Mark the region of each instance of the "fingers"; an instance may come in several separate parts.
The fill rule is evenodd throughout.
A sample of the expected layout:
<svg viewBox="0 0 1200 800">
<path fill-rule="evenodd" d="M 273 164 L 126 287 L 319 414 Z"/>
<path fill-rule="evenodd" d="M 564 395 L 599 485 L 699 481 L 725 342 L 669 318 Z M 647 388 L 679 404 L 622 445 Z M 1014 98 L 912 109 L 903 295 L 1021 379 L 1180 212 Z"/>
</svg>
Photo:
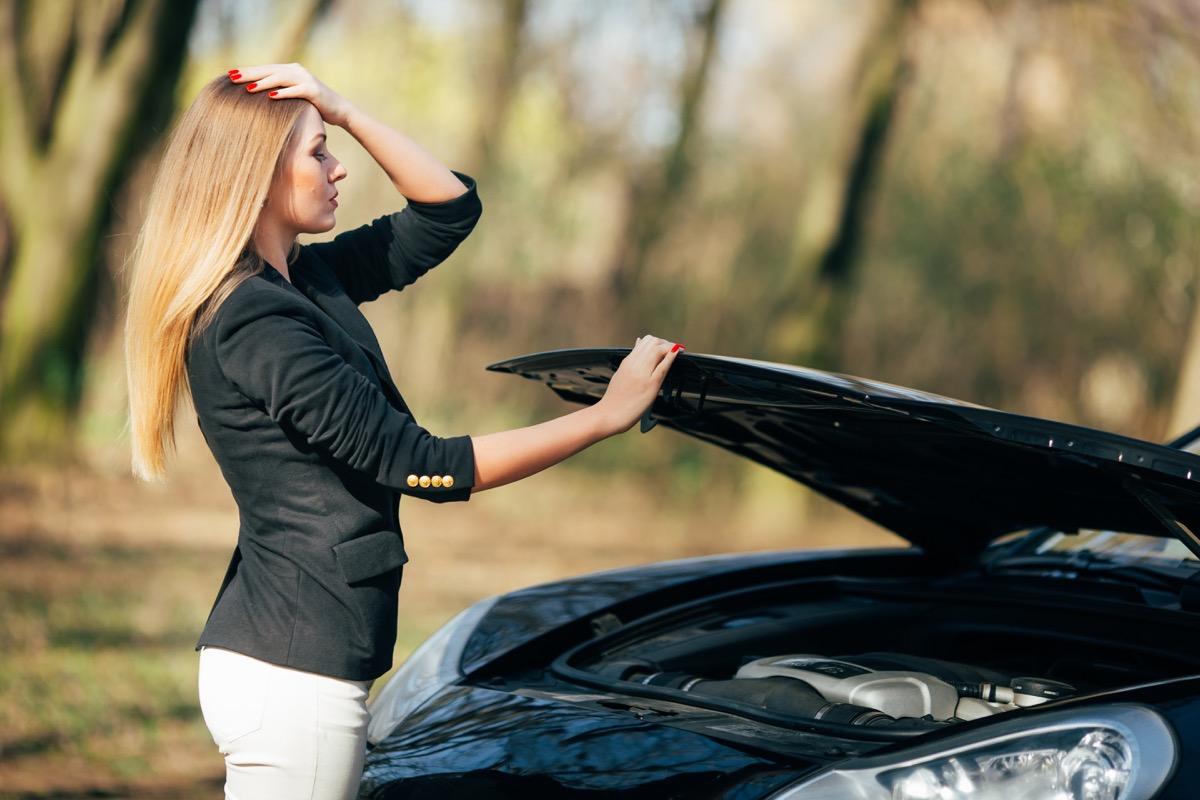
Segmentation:
<svg viewBox="0 0 1200 800">
<path fill-rule="evenodd" d="M 262 82 L 257 85 L 255 89 L 251 90 L 252 93 L 257 93 L 264 90 L 269 90 L 269 97 L 275 100 L 298 97 L 307 99 L 310 95 L 304 86 L 297 84 L 290 85 L 280 82 L 273 83 L 269 82 Z"/>
<path fill-rule="evenodd" d="M 250 83 L 259 81 L 271 73 L 273 65 L 252 65 L 244 68 L 236 68 L 228 72 L 230 79 L 235 83 Z"/>
<path fill-rule="evenodd" d="M 251 93 L 259 93 L 264 91 L 275 90 L 280 93 L 288 88 L 296 88 L 276 76 L 272 75 L 263 79 L 246 84 L 245 89 Z"/>
<path fill-rule="evenodd" d="M 667 340 L 647 334 L 635 340 L 635 344 L 626 358 L 633 364 L 646 369 L 657 380 L 668 369 L 679 351 L 671 349 L 677 345 Z"/>
<path fill-rule="evenodd" d="M 289 66 L 284 64 L 258 64 L 235 68 L 228 71 L 231 76 L 235 74 L 239 76 L 234 82 L 253 82 L 261 79 L 272 73 L 279 72 Z"/>
<path fill-rule="evenodd" d="M 661 338 L 647 335 L 644 339 L 647 348 L 654 356 L 659 357 L 671 348 L 672 342 L 666 340 Z"/>
<path fill-rule="evenodd" d="M 652 373 L 653 378 L 661 382 L 665 378 L 665 374 L 670 370 L 671 366 L 680 353 L 683 352 L 683 348 L 674 349 L 673 346 L 666 351 L 664 356 L 655 367 Z"/>
<path fill-rule="evenodd" d="M 661 338 L 649 335 L 636 338 L 634 346 L 631 350 L 630 355 L 637 354 L 639 358 L 653 359 L 655 363 L 669 352 L 674 343 Z"/>
<path fill-rule="evenodd" d="M 306 97 L 307 93 L 302 83 L 302 79 L 294 73 L 288 74 L 293 65 L 281 64 L 262 64 L 228 71 L 229 79 L 236 84 L 244 84 L 247 91 L 251 93 L 257 93 L 265 91 L 273 91 L 272 99 L 282 99 L 290 97 Z"/>
<path fill-rule="evenodd" d="M 668 347 L 673 343 L 666 340 L 654 336 L 648 335 L 636 338 L 634 348 L 635 350 L 639 345 L 652 346 L 656 346 L 660 347 L 664 345 Z"/>
<path fill-rule="evenodd" d="M 289 86 L 284 88 L 274 89 L 268 94 L 272 99 L 277 100 L 296 97 L 306 97 L 303 88 L 296 86 Z M 257 91 L 257 89 L 252 91 Z"/>
<path fill-rule="evenodd" d="M 258 71 L 259 75 L 243 73 L 236 77 L 230 76 L 233 83 L 244 84 L 247 91 L 253 93 L 257 93 L 270 90 L 278 90 L 277 95 L 292 96 L 291 94 L 285 94 L 289 88 L 295 92 L 299 86 L 295 80 L 289 80 L 287 76 L 264 69 Z"/>
</svg>

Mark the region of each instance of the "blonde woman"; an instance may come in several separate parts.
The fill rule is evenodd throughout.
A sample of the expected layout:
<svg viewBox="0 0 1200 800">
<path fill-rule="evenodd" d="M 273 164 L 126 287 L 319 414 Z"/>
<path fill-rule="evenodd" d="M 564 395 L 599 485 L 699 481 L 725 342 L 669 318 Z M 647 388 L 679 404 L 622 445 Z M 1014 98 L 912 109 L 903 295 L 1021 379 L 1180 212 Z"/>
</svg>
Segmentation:
<svg viewBox="0 0 1200 800">
<path fill-rule="evenodd" d="M 390 290 L 402 290 L 447 257 L 472 230 L 482 210 L 473 178 L 450 170 L 412 140 L 357 108 L 297 63 L 247 66 L 207 83 L 167 139 L 132 260 L 125 334 L 134 474 L 145 480 L 162 480 L 178 396 L 189 395 L 202 430 L 241 514 L 238 542 L 200 638 L 199 698 L 205 722 L 226 762 L 226 797 L 240 800 L 354 797 L 363 767 L 369 685 L 391 667 L 405 550 L 397 512 L 401 495 L 439 502 L 468 501 L 471 494 L 530 476 L 613 434 L 628 430 L 652 402 L 681 346 L 653 336 L 639 337 L 599 403 L 537 425 L 484 435 L 436 436 L 419 425 L 390 374 L 377 340 L 358 306 Z M 375 159 L 408 204 L 326 241 L 300 246 L 295 236 L 334 228 L 338 189 L 348 172 L 327 147 L 325 124 L 341 126 Z"/>
</svg>

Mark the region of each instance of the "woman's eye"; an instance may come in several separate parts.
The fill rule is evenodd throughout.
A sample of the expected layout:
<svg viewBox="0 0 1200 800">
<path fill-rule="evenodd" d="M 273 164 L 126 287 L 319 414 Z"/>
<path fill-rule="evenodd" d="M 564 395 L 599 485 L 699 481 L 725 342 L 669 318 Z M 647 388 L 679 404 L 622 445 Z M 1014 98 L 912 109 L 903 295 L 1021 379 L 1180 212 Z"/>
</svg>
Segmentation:
<svg viewBox="0 0 1200 800">
<path fill-rule="evenodd" d="M 317 154 L 314 154 L 317 158 L 323 161 L 325 157 L 324 155 L 320 153 L 315 153 Z"/>
</svg>

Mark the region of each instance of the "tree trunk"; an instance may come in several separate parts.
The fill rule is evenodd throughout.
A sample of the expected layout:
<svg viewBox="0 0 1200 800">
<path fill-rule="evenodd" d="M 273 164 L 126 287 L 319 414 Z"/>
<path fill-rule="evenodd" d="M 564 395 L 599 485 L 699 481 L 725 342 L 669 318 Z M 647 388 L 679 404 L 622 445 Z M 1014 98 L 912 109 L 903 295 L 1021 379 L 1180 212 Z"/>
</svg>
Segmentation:
<svg viewBox="0 0 1200 800">
<path fill-rule="evenodd" d="M 810 181 L 797 219 L 797 230 L 790 259 L 793 266 L 773 293 L 765 317 L 773 329 L 788 332 L 786 340 L 772 342 L 772 350 L 785 360 L 826 369 L 837 368 L 843 327 L 852 296 L 857 258 L 896 107 L 907 83 L 908 67 L 905 49 L 907 27 L 917 5 L 915 0 L 887 0 L 862 47 L 863 54 L 849 102 L 851 122 L 844 151 L 827 160 Z"/>
<path fill-rule="evenodd" d="M 483 85 L 487 88 L 477 99 L 479 112 L 472 152 L 466 160 L 482 187 L 495 168 L 498 150 L 508 123 L 513 100 L 520 82 L 520 62 L 528 10 L 528 0 L 503 0 L 500 4 L 500 19 L 494 47 L 487 62 Z"/>
<path fill-rule="evenodd" d="M 281 20 L 276 29 L 274 42 L 268 51 L 277 54 L 274 59 L 279 63 L 295 61 L 300 59 L 314 28 L 330 11 L 334 5 L 333 0 L 306 0 L 299 2 L 292 1 L 280 6 Z"/>
<path fill-rule="evenodd" d="M 522 80 L 523 67 L 522 56 L 526 42 L 526 28 L 529 6 L 527 0 L 487 1 L 498 8 L 497 29 L 485 28 L 488 43 L 480 47 L 481 62 L 472 66 L 479 76 L 481 89 L 472 100 L 477 111 L 473 137 L 460 169 L 476 178 L 481 196 L 487 198 L 503 183 L 500 150 L 509 121 L 514 100 Z M 458 268 L 439 274 L 440 291 L 428 293 L 424 300 L 413 309 L 413 322 L 425 336 L 432 334 L 437 341 L 449 341 L 443 334 L 453 331 L 465 331 L 471 327 L 471 321 L 464 318 L 466 304 L 462 300 L 475 289 L 472 276 L 464 269 Z M 428 358 L 418 358 L 415 369 L 436 380 L 438 365 Z M 445 351 L 430 341 L 425 354 L 439 354 Z"/>
<path fill-rule="evenodd" d="M 634 315 L 639 315 L 637 291 L 643 275 L 650 250 L 661 236 L 690 182 L 700 112 L 708 85 L 725 0 L 711 0 L 697 17 L 697 29 L 701 42 L 697 54 L 685 73 L 680 87 L 678 132 L 663 161 L 655 169 L 639 170 L 630 174 L 624 226 L 619 236 L 615 260 L 609 272 L 614 308 L 620 308 Z"/>
<path fill-rule="evenodd" d="M 93 313 L 99 237 L 111 214 L 111 200 L 137 147 L 154 134 L 172 100 L 169 90 L 179 72 L 197 2 L 146 0 L 142 2 L 9 3 L 0 8 L 0 67 L 8 78 L 0 83 L 0 144 L 11 166 L 0 172 L 0 189 L 11 227 L 10 268 L 0 305 L 0 452 L 9 459 L 62 455 L 69 447 L 71 418 L 79 400 L 83 374 L 82 356 Z"/>
<path fill-rule="evenodd" d="M 11 79 L 0 82 L 0 143 L 14 167 L 0 172 L 0 204 L 9 218 L 9 267 L 0 302 L 0 458 L 11 461 L 69 457 L 75 445 L 74 423 L 85 385 L 84 357 L 96 314 L 97 287 L 102 268 L 101 238 L 113 214 L 113 201 L 140 155 L 153 148 L 177 111 L 173 89 L 183 69 L 188 42 L 199 0 L 80 0 L 76 2 L 9 3 L 0 8 L 0 66 Z M 327 12 L 332 0 L 312 0 L 290 5 L 277 30 L 273 49 L 281 60 L 293 60 L 317 18 Z"/>
</svg>

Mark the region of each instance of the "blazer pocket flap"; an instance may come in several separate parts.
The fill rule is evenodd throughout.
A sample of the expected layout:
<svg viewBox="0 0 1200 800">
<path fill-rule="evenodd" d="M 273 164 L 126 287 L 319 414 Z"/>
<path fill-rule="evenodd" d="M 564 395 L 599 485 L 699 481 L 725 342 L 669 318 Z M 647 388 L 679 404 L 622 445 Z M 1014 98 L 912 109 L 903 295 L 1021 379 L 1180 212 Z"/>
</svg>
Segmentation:
<svg viewBox="0 0 1200 800">
<path fill-rule="evenodd" d="M 392 570 L 407 562 L 408 558 L 399 534 L 391 530 L 373 532 L 341 543 L 332 547 L 345 579 L 349 583 L 360 581 Z"/>
</svg>

